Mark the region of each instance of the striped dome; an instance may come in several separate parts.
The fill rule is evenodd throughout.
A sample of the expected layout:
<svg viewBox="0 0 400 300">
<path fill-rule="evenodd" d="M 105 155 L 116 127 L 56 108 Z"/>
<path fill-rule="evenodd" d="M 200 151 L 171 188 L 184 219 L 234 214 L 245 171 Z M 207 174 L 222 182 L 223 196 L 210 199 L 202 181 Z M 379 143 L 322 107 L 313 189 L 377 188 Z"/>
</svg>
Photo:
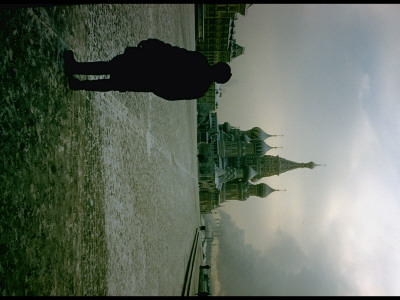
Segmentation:
<svg viewBox="0 0 400 300">
<path fill-rule="evenodd" d="M 252 139 L 250 143 L 251 143 L 254 145 L 255 151 L 254 155 L 260 156 L 264 155 L 267 151 L 271 149 L 271 147 L 266 144 L 263 140 L 256 139 Z"/>
<path fill-rule="evenodd" d="M 269 137 L 271 136 L 265 132 L 259 127 L 253 127 L 252 129 L 247 131 L 248 134 L 251 139 L 257 139 L 264 140 Z"/>
</svg>

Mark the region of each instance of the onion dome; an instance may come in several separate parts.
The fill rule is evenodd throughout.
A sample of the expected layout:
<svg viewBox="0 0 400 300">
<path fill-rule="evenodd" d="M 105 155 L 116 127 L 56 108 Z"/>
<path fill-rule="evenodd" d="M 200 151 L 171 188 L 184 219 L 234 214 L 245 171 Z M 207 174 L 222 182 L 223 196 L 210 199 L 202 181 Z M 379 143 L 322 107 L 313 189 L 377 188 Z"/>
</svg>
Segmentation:
<svg viewBox="0 0 400 300">
<path fill-rule="evenodd" d="M 284 190 L 274 189 L 269 186 L 268 185 L 264 183 L 259 183 L 261 184 L 257 184 L 257 196 L 261 198 L 265 198 L 266 197 L 273 192 L 278 191 L 286 191 Z"/>
<path fill-rule="evenodd" d="M 272 148 L 268 145 L 262 140 L 256 139 L 254 139 L 250 141 L 254 146 L 254 154 L 258 156 L 260 156 L 264 155 L 267 151 L 271 149 Z"/>
<path fill-rule="evenodd" d="M 261 184 L 257 184 L 257 196 L 263 198 L 267 197 L 268 195 L 276 190 L 272 188 L 266 184 L 264 183 L 259 183 Z"/>
<path fill-rule="evenodd" d="M 261 128 L 257 127 L 253 127 L 252 129 L 245 132 L 251 139 L 257 139 L 264 140 L 269 137 L 272 136 L 264 132 Z"/>
</svg>

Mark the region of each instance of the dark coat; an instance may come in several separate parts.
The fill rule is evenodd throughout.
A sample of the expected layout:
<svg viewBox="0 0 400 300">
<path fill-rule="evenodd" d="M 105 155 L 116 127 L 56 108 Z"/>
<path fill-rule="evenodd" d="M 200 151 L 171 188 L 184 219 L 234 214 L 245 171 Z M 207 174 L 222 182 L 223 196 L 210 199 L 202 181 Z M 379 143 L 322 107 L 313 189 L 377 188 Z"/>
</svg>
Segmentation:
<svg viewBox="0 0 400 300">
<path fill-rule="evenodd" d="M 167 100 L 185 100 L 201 98 L 209 88 L 213 81 L 211 78 L 210 66 L 205 56 L 199 52 L 186 50 L 186 49 L 173 46 L 156 39 L 148 39 L 139 43 L 137 47 L 127 47 L 124 54 L 120 55 L 113 60 L 116 66 L 115 70 L 110 77 L 119 83 L 121 90 L 151 92 Z"/>
</svg>

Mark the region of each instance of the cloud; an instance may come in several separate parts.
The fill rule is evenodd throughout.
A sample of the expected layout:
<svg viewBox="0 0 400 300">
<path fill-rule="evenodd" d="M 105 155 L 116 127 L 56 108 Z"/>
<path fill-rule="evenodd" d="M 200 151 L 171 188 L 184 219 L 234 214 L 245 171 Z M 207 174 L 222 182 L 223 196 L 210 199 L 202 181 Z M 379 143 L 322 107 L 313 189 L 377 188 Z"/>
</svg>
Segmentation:
<svg viewBox="0 0 400 300">
<path fill-rule="evenodd" d="M 244 243 L 244 232 L 238 228 L 229 215 L 220 210 L 221 222 L 221 233 L 218 238 L 219 244 L 218 255 L 216 259 L 216 265 L 218 269 L 219 295 L 228 295 L 239 296 L 243 295 L 258 296 L 310 296 L 323 295 L 327 296 L 338 295 L 355 295 L 355 290 L 349 287 L 336 267 L 328 262 L 324 262 L 323 255 L 317 255 L 309 258 L 301 249 L 292 236 L 281 230 L 276 231 L 271 240 L 270 248 L 263 253 Z"/>
<path fill-rule="evenodd" d="M 230 233 L 230 241 L 221 236 L 221 252 L 218 258 L 225 275 L 237 272 L 241 274 L 232 286 L 229 276 L 225 277 L 227 283 L 221 283 L 223 293 L 242 292 L 241 278 L 250 286 L 253 293 L 271 295 L 318 293 L 322 290 L 313 283 L 317 283 L 331 294 L 390 295 L 399 294 L 400 268 L 400 226 L 397 220 L 400 213 L 400 161 L 398 156 L 400 129 L 400 89 L 399 85 L 400 71 L 399 13 L 400 6 L 386 5 L 294 5 L 290 6 L 268 5 L 251 8 L 243 21 L 253 25 L 247 26 L 241 40 L 238 26 L 238 42 L 246 47 L 246 54 L 231 63 L 240 79 L 250 81 L 233 86 L 226 90 L 221 108 L 226 110 L 226 114 L 218 112 L 221 121 L 229 120 L 230 124 L 247 129 L 253 125 L 274 133 L 283 133 L 285 137 L 278 140 L 268 140 L 271 146 L 284 146 L 279 152 L 268 153 L 296 161 L 313 160 L 318 163 L 328 163 L 326 168 L 313 170 L 310 175 L 298 170 L 264 180 L 273 187 L 288 189 L 286 193 L 272 195 L 262 203 L 249 200 L 242 205 L 229 205 L 224 210 L 233 214 L 236 224 L 247 231 L 239 231 L 230 220 L 226 233 Z M 250 242 L 257 250 L 266 247 L 266 252 L 260 252 L 245 244 Z M 261 282 L 262 277 L 267 288 L 252 285 Z M 240 258 L 251 260 L 247 265 Z"/>
<path fill-rule="evenodd" d="M 369 93 L 370 89 L 370 77 L 367 73 L 363 73 L 361 77 L 361 84 L 358 95 L 358 99 L 361 100 Z"/>
<path fill-rule="evenodd" d="M 349 154 L 345 159 L 347 168 L 336 169 L 331 183 L 331 187 L 327 193 L 326 206 L 320 213 L 322 234 L 318 237 L 321 244 L 330 245 L 334 251 L 331 258 L 336 262 L 346 280 L 359 289 L 362 295 L 391 295 L 396 294 L 394 284 L 389 284 L 398 274 L 400 256 L 398 252 L 398 244 L 391 241 L 400 241 L 400 227 L 397 221 L 397 217 L 400 213 L 400 206 L 398 202 L 400 195 L 400 189 L 398 185 L 400 178 L 391 162 L 391 158 L 382 146 L 376 130 L 373 128 L 366 112 L 361 105 L 359 111 L 355 113 L 355 124 L 353 131 L 348 133 L 353 137 L 353 142 L 349 148 Z M 369 80 L 365 76 L 359 89 L 365 91 L 369 85 L 365 83 Z"/>
</svg>

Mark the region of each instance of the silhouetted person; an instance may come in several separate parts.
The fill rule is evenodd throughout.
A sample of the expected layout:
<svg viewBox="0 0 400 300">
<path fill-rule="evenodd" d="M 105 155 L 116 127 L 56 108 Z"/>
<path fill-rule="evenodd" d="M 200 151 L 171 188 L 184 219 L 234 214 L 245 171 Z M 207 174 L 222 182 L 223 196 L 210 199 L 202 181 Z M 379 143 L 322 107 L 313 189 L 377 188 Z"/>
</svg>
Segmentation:
<svg viewBox="0 0 400 300">
<path fill-rule="evenodd" d="M 139 43 L 137 47 L 127 47 L 124 53 L 115 57 L 110 61 L 86 62 L 76 62 L 71 50 L 66 51 L 65 56 L 66 71 L 70 78 L 70 88 L 74 90 L 136 92 L 151 92 L 167 100 L 188 100 L 201 98 L 213 82 L 226 83 L 232 75 L 230 67 L 226 62 L 220 62 L 210 66 L 205 56 L 199 52 L 173 46 L 157 39 L 147 39 Z M 110 75 L 110 79 L 88 80 L 80 81 L 72 76 L 75 74 L 98 75 Z"/>
<path fill-rule="evenodd" d="M 198 229 L 203 231 L 204 230 L 206 229 L 206 226 L 204 225 L 200 226 L 199 225 Z"/>
</svg>

